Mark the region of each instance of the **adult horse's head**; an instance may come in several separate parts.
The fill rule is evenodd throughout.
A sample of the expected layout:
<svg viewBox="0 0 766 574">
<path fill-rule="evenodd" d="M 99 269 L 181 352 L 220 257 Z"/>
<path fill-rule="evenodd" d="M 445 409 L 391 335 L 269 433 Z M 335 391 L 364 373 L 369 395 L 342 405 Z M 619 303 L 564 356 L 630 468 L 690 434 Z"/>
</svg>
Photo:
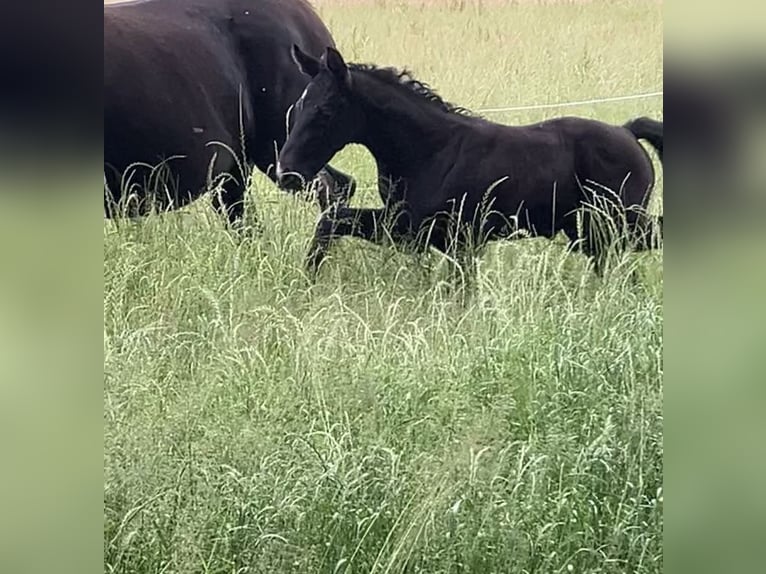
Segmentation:
<svg viewBox="0 0 766 574">
<path fill-rule="evenodd" d="M 290 191 L 297 191 L 304 187 L 337 152 L 353 140 L 363 119 L 361 111 L 351 97 L 352 80 L 350 71 L 340 53 L 329 46 L 319 60 L 303 52 L 296 44 L 292 48 L 292 56 L 299 69 L 311 79 L 303 94 L 293 107 L 291 127 L 287 140 L 279 155 L 277 165 L 277 180 L 280 187 Z"/>
</svg>

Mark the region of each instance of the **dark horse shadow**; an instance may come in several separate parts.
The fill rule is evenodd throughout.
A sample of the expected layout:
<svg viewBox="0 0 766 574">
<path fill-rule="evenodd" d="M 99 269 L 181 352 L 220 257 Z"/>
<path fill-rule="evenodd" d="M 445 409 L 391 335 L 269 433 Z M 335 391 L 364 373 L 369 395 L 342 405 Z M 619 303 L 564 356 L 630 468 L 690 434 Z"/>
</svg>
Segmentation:
<svg viewBox="0 0 766 574">
<path fill-rule="evenodd" d="M 645 211 L 655 176 L 650 157 L 638 140 L 647 139 L 662 157 L 663 123 L 642 117 L 619 127 L 588 119 L 567 117 L 522 127 L 512 127 L 489 122 L 447 102 L 406 72 L 360 64 L 347 65 L 338 51 L 329 47 L 320 60 L 293 46 L 293 55 L 298 67 L 312 79 L 294 110 L 293 126 L 278 159 L 278 185 L 288 189 L 298 189 L 347 143 L 357 143 L 369 148 L 377 163 L 383 209 L 357 209 L 342 205 L 332 207 L 319 219 L 308 259 L 308 269 L 313 276 L 326 255 L 331 239 L 348 235 L 379 243 L 388 237 L 398 243 L 415 242 L 447 254 L 459 265 L 469 262 L 472 253 L 491 240 L 516 237 L 521 230 L 527 235 L 551 238 L 561 231 L 566 234 L 572 248 L 592 258 L 596 272 L 601 274 L 611 246 L 644 250 L 656 245 L 655 221 Z M 625 231 L 623 238 L 612 237 L 611 231 Z"/>
<path fill-rule="evenodd" d="M 288 111 L 308 84 L 308 78 L 295 67 L 288 47 L 296 43 L 317 56 L 334 39 L 308 3 L 298 0 L 252 2 L 248 0 L 149 0 L 104 5 L 104 212 L 106 218 L 131 217 L 181 208 L 213 189 L 213 207 L 233 226 L 240 226 L 244 213 L 244 198 L 253 165 L 275 181 L 276 155 L 286 140 Z M 315 187 L 320 204 L 345 203 L 354 192 L 354 179 L 327 165 L 316 172 Z"/>
</svg>

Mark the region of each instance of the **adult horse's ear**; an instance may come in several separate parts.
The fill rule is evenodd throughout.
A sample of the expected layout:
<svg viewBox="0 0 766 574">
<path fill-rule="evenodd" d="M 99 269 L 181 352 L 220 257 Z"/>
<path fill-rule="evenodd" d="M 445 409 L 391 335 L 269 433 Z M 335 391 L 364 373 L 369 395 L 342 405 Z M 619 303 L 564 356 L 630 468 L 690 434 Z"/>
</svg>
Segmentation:
<svg viewBox="0 0 766 574">
<path fill-rule="evenodd" d="M 294 43 L 291 49 L 291 54 L 293 59 L 301 71 L 303 73 L 313 78 L 319 73 L 321 65 L 319 60 L 310 55 L 303 52 L 299 46 Z"/>
<path fill-rule="evenodd" d="M 328 46 L 323 57 L 324 62 L 327 67 L 339 81 L 348 86 L 350 86 L 351 80 L 350 72 L 347 65 L 339 52 L 334 48 Z"/>
</svg>

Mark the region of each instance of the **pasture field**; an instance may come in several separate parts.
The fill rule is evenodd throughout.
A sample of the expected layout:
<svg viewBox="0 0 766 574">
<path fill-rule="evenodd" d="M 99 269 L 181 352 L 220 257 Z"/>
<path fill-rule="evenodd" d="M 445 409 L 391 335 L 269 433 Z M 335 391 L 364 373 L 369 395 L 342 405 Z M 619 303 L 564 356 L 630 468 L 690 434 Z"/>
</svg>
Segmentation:
<svg viewBox="0 0 766 574">
<path fill-rule="evenodd" d="M 464 303 L 447 286 L 447 264 L 436 254 L 419 257 L 350 239 L 336 243 L 314 286 L 304 277 L 303 260 L 316 217 L 315 207 L 280 192 L 260 175 L 254 177 L 249 199 L 263 230 L 253 242 L 236 243 L 205 200 L 181 212 L 120 225 L 104 223 L 104 572 L 125 573 L 660 573 L 663 565 L 662 425 L 662 252 L 621 257 L 603 280 L 594 279 L 580 255 L 567 254 L 563 241 L 525 240 L 495 244 L 482 256 L 475 295 Z M 323 1 L 318 8 L 348 60 L 408 67 L 450 101 L 476 109 L 579 100 L 659 90 L 662 84 L 662 3 L 651 1 L 579 2 Z M 662 119 L 661 97 L 562 109 L 526 110 L 492 115 L 499 121 L 519 124 L 570 113 L 620 123 L 642 114 Z M 362 149 L 345 149 L 334 164 L 358 178 L 357 204 L 376 204 L 374 163 Z"/>
</svg>

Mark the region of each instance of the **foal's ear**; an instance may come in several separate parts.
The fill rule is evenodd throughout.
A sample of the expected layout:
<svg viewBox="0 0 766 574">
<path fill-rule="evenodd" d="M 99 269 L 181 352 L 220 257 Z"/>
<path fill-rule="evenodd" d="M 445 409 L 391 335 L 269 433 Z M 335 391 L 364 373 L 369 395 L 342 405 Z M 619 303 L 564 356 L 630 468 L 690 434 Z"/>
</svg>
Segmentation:
<svg viewBox="0 0 766 574">
<path fill-rule="evenodd" d="M 292 58 L 299 68 L 301 72 L 313 78 L 319 73 L 321 65 L 319 60 L 316 58 L 303 52 L 297 44 L 293 44 L 291 51 Z"/>
<path fill-rule="evenodd" d="M 328 46 L 322 59 L 324 63 L 327 67 L 340 82 L 346 86 L 350 86 L 351 82 L 350 72 L 347 65 L 339 52 L 334 48 Z"/>
</svg>

